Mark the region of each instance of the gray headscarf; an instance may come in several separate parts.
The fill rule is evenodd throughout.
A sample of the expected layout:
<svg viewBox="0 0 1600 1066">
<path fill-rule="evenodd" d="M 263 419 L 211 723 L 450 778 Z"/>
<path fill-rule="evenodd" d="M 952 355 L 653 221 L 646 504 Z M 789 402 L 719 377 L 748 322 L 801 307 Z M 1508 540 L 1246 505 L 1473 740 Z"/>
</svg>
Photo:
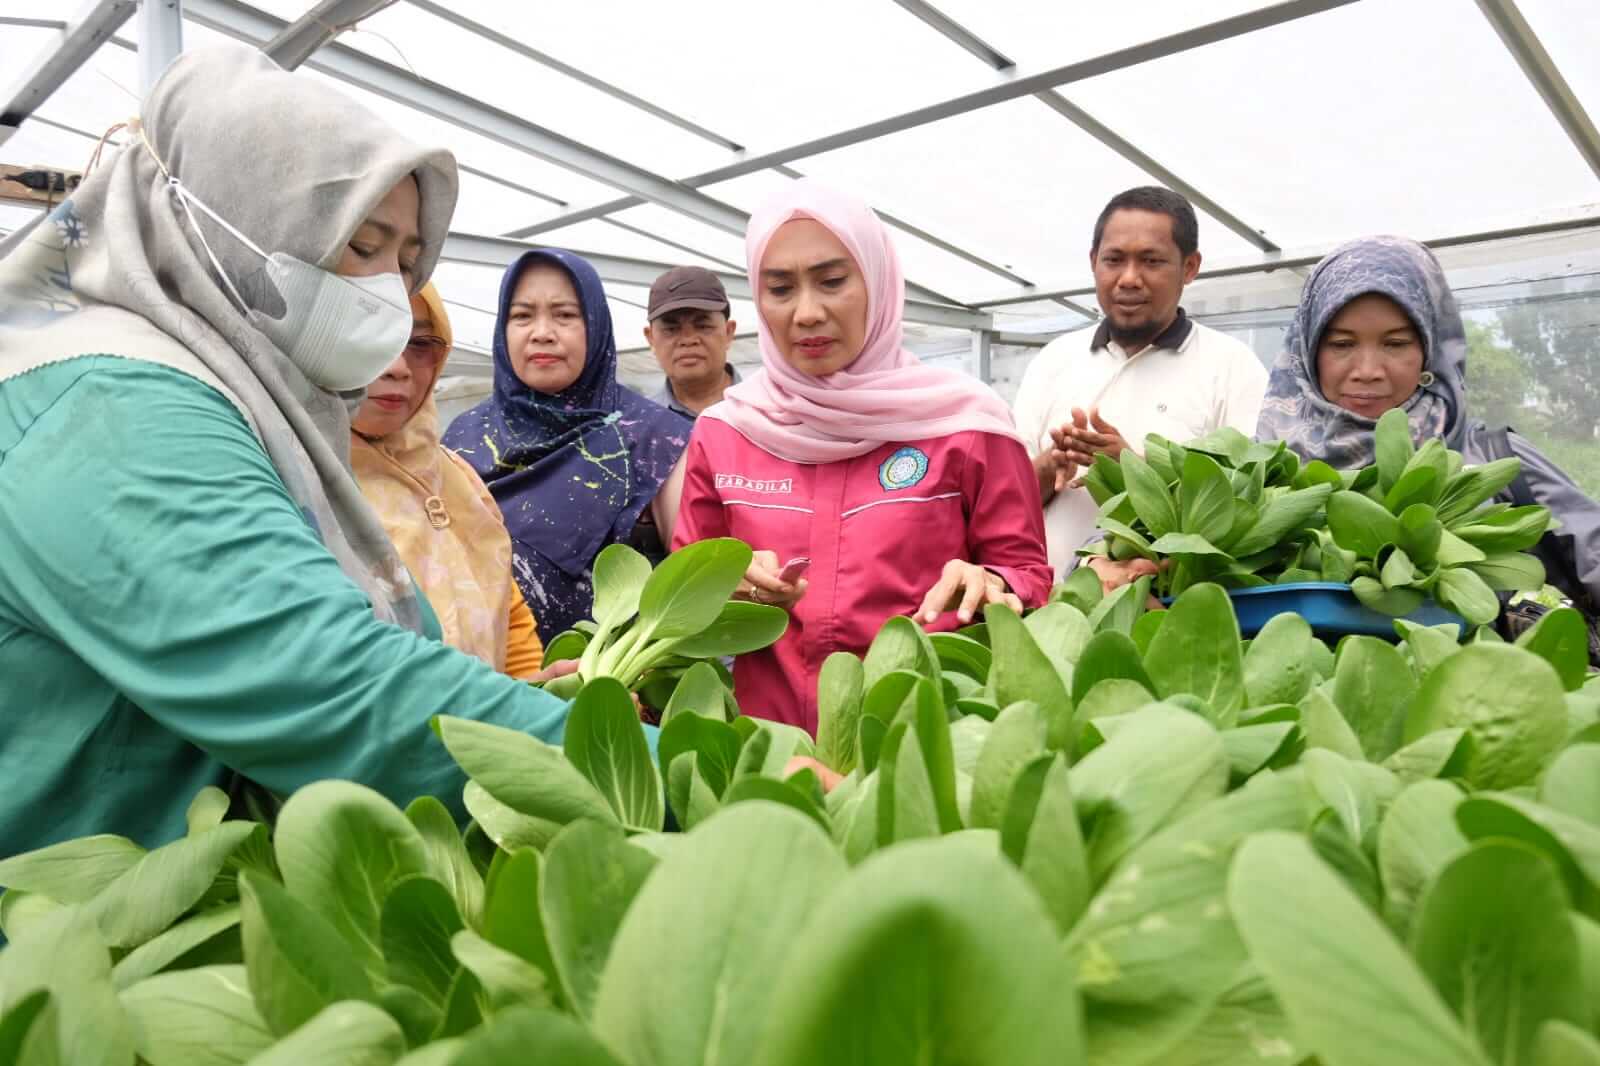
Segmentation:
<svg viewBox="0 0 1600 1066">
<path fill-rule="evenodd" d="M 1389 297 L 1403 308 L 1423 338 L 1425 374 L 1417 391 L 1402 405 L 1408 414 L 1415 441 L 1439 437 L 1453 450 L 1462 450 L 1469 428 L 1465 391 L 1466 339 L 1463 321 L 1442 269 L 1431 251 L 1415 241 L 1387 235 L 1354 240 L 1333 251 L 1317 265 L 1305 286 L 1282 350 L 1271 372 L 1256 431 L 1257 440 L 1284 440 L 1305 460 L 1321 459 L 1339 470 L 1369 465 L 1374 461 L 1376 421 L 1348 411 L 1329 401 L 1321 391 L 1316 365 L 1318 345 L 1331 320 L 1353 299 L 1373 292 Z"/>
<path fill-rule="evenodd" d="M 315 385 L 241 313 L 224 290 L 162 170 L 162 164 L 198 198 L 268 252 L 284 252 L 331 271 L 352 234 L 395 184 L 414 174 L 419 186 L 422 248 L 412 283 L 426 283 L 441 251 L 458 190 L 457 166 L 448 151 L 418 147 L 347 97 L 306 77 L 286 73 L 257 50 L 230 45 L 187 52 L 172 65 L 144 102 L 143 130 L 0 261 L 0 382 L 38 364 L 93 353 L 123 354 L 127 349 L 62 347 L 61 337 L 117 308 L 134 313 L 188 350 L 246 414 L 292 498 L 347 574 L 368 594 L 378 617 L 420 631 L 422 618 L 415 590 L 381 523 L 365 501 L 349 469 L 349 419 L 354 393 L 332 393 Z M 282 300 L 265 277 L 262 260 L 200 211 L 195 214 L 208 242 L 250 306 L 276 318 Z"/>
</svg>

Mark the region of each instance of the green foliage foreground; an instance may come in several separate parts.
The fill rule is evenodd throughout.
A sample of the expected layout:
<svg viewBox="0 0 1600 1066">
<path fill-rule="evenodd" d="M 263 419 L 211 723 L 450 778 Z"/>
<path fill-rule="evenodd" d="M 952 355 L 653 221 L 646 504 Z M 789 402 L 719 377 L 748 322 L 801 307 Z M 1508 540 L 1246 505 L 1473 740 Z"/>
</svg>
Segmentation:
<svg viewBox="0 0 1600 1066">
<path fill-rule="evenodd" d="M 1547 579 L 1542 562 L 1529 553 L 1553 520 L 1547 508 L 1490 502 L 1519 476 L 1522 461 L 1511 457 L 1473 467 L 1435 438 L 1415 448 L 1405 412 L 1396 408 L 1379 418 L 1375 435 L 1376 462 L 1359 470 L 1337 471 L 1319 460 L 1304 464 L 1283 442 L 1256 443 L 1228 427 L 1181 446 L 1152 433 L 1145 441 L 1144 455 L 1126 449 L 1119 462 L 1099 455 L 1085 482 L 1099 508 L 1098 526 L 1107 534 L 1102 551 L 1119 560 L 1142 558 L 1165 564 L 1154 585 L 1159 596 L 1173 596 L 1202 581 L 1236 589 L 1308 582 L 1347 583 L 1363 606 L 1390 616 L 1408 616 L 1431 598 L 1475 626 L 1493 622 L 1500 612 L 1499 592 L 1537 592 Z"/>
<path fill-rule="evenodd" d="M 1515 646 L 1404 625 L 1399 645 L 1359 636 L 1329 650 L 1294 616 L 1280 616 L 1246 646 L 1222 588 L 1198 583 L 1163 613 L 1125 596 L 1080 612 L 1071 592 L 1025 618 L 996 607 L 983 627 L 930 637 L 904 619 L 889 622 L 865 659 L 836 654 L 821 674 L 819 737 L 729 714 L 716 671 L 704 663 L 684 673 L 653 760 L 623 682 L 603 675 L 580 691 L 563 751 L 494 726 L 441 717 L 437 732 L 469 776 L 465 834 L 433 798 L 400 809 L 355 783 L 320 782 L 288 798 L 274 826 L 224 819 L 227 798 L 210 789 L 194 801 L 187 838 L 149 852 L 115 836 L 79 839 L 0 862 L 0 921 L 11 943 L 0 955 L 0 1064 L 533 1064 L 570 1066 L 1048 1064 L 1203 1066 L 1316 1063 L 1326 1066 L 1597 1066 L 1600 1062 L 1600 687 L 1586 675 L 1581 618 L 1557 610 Z M 812 772 L 782 776 L 793 754 L 813 754 L 847 777 L 824 797 Z"/>
</svg>

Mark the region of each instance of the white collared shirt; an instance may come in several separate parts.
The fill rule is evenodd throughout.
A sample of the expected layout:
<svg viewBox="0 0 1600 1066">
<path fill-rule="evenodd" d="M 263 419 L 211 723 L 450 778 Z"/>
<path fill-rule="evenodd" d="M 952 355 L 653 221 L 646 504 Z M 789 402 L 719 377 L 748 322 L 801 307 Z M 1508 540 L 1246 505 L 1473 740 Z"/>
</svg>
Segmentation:
<svg viewBox="0 0 1600 1066">
<path fill-rule="evenodd" d="M 1188 320 L 1190 329 L 1170 329 L 1152 345 L 1131 356 L 1093 327 L 1066 334 L 1044 347 L 1028 366 L 1021 381 L 1014 410 L 1017 429 L 1038 453 L 1051 444 L 1050 430 L 1071 421 L 1074 406 L 1087 411 L 1098 404 L 1102 418 L 1118 429 L 1130 444 L 1142 450 L 1145 435 L 1153 432 L 1181 443 L 1227 425 L 1253 438 L 1268 374 L 1250 347 L 1216 330 Z M 1093 533 L 1098 509 L 1086 488 L 1060 491 L 1044 510 L 1049 560 L 1058 577 Z"/>
</svg>

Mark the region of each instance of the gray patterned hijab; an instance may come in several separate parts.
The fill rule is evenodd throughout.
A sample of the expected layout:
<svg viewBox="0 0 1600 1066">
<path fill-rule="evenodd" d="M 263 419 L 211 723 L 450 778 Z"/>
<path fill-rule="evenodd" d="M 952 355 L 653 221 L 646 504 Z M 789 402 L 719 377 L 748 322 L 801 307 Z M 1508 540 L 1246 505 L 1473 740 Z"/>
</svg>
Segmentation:
<svg viewBox="0 0 1600 1066">
<path fill-rule="evenodd" d="M 349 98 L 309 78 L 286 73 L 257 50 L 230 45 L 187 52 L 172 65 L 146 99 L 142 118 L 147 146 L 138 135 L 0 260 L 0 382 L 45 363 L 109 349 L 75 347 L 72 341 L 98 319 L 132 311 L 191 354 L 247 415 L 301 513 L 383 619 L 421 631 L 420 601 L 382 525 L 363 497 L 348 467 L 350 405 L 361 393 L 332 393 L 315 385 L 241 313 L 224 290 L 162 171 L 162 164 L 202 201 L 268 252 L 284 252 L 331 271 L 351 235 L 391 188 L 410 175 L 419 183 L 422 248 L 412 284 L 426 283 L 440 253 L 457 196 L 457 167 L 449 152 L 416 146 Z M 262 260 L 202 213 L 195 213 L 208 241 L 249 305 L 276 318 L 282 298 L 265 279 Z"/>
<path fill-rule="evenodd" d="M 1375 292 L 1393 299 L 1409 316 L 1422 339 L 1425 354 L 1423 383 L 1405 403 L 1415 441 L 1438 436 L 1452 449 L 1462 450 L 1469 427 L 1465 392 L 1466 336 L 1460 312 L 1436 257 L 1423 245 L 1403 237 L 1377 236 L 1346 243 L 1325 257 L 1316 267 L 1305 286 L 1282 350 L 1271 372 L 1256 431 L 1257 440 L 1284 440 L 1305 460 L 1321 459 L 1337 469 L 1349 469 L 1373 463 L 1376 421 L 1345 410 L 1325 398 L 1318 383 L 1317 350 L 1328 324 L 1350 301 Z"/>
</svg>

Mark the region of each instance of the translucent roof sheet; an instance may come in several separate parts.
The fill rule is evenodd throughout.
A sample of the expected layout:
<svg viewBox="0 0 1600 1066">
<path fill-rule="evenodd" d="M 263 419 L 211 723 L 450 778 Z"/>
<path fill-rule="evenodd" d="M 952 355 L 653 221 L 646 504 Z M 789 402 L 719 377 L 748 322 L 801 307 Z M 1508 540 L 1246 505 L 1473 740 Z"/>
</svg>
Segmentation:
<svg viewBox="0 0 1600 1066">
<path fill-rule="evenodd" d="M 1600 53 L 1600 5 L 1579 0 L 1520 0 L 1519 6 L 1529 23 L 1591 117 L 1600 116 L 1600 64 L 1596 64 L 1596 55 Z"/>
<path fill-rule="evenodd" d="M 1018 272 L 1034 282 L 1084 272 L 1088 265 L 1093 222 L 1107 200 L 1128 187 L 1152 182 L 1148 176 L 1031 96 L 833 152 L 796 165 L 822 179 L 862 191 L 871 200 L 901 207 L 953 236 L 1000 255 Z M 1247 254 L 1255 249 L 1208 217 L 1201 220 L 1206 250 L 1219 255 Z M 1004 289 L 1005 280 L 980 276 L 960 293 Z M 971 190 L 971 196 L 951 197 L 950 189 Z"/>
<path fill-rule="evenodd" d="M 1389 0 L 1354 5 L 1093 80 L 1069 95 L 1289 249 L 1392 230 L 1420 237 L 1441 236 L 1498 223 L 1536 207 L 1596 200 L 1600 186 L 1485 19 L 1456 0 Z"/>
<path fill-rule="evenodd" d="M 315 69 L 336 56 L 315 54 L 300 76 L 329 81 L 414 138 L 450 148 L 464 167 L 455 231 L 495 237 L 537 227 L 532 244 L 558 244 L 602 256 L 743 272 L 738 220 L 798 172 L 859 192 L 892 222 L 914 300 L 950 305 L 957 317 L 924 308 L 915 341 L 958 358 L 963 323 L 1017 332 L 1054 331 L 1086 323 L 1094 305 L 1086 252 L 1094 219 L 1107 198 L 1128 186 L 1166 181 L 1140 161 L 1141 153 L 1222 212 L 1200 211 L 1206 272 L 1186 298 L 1203 315 L 1251 315 L 1292 306 L 1305 270 L 1209 274 L 1216 268 L 1260 268 L 1274 246 L 1298 263 L 1347 238 L 1383 230 L 1439 240 L 1558 222 L 1556 233 L 1450 248 L 1443 257 L 1460 284 L 1501 285 L 1588 273 L 1600 204 L 1600 178 L 1478 5 L 1459 0 L 1363 0 L 1189 48 L 1182 36 L 1219 20 L 1297 8 L 1258 0 L 1141 0 L 1136 6 L 1013 0 L 808 0 L 807 5 L 704 0 L 693 9 L 619 0 L 534 5 L 477 0 L 398 0 L 341 34 L 334 46 L 403 72 L 385 93 Z M 82 170 L 100 132 L 137 110 L 139 19 L 93 53 L 0 149 L 0 161 Z M 1051 89 L 1102 128 L 1086 130 L 1028 93 L 975 109 L 946 108 L 915 122 L 793 154 L 788 170 L 761 168 L 696 186 L 709 203 L 675 184 L 798 145 L 1174 35 L 1177 49 Z M 1591 0 L 1517 0 L 1517 6 L 1591 121 L 1600 112 L 1600 5 Z M 437 276 L 454 312 L 468 370 L 490 342 L 499 268 L 449 261 Z M 0 0 L 0 73 L 19 78 L 61 34 L 17 21 L 77 17 L 83 5 Z M 194 17 L 300 19 L 314 6 L 310 0 L 189 0 Z M 644 285 L 607 283 L 623 346 L 642 344 Z M 417 91 L 406 70 L 463 95 L 451 114 L 424 114 L 404 99 Z M 470 128 L 479 104 L 526 124 L 501 138 Z M 541 130 L 572 141 L 592 157 L 573 166 L 550 161 Z M 964 32 L 1016 65 L 1000 71 L 957 40 Z M 227 35 L 186 21 L 185 46 L 203 47 Z M 0 231 L 25 223 L 31 210 L 0 203 Z M 734 317 L 753 326 L 754 307 L 736 300 Z"/>
<path fill-rule="evenodd" d="M 39 121 L 26 122 L 0 149 L 0 161 L 21 165 L 39 164 L 80 171 L 94 150 L 94 139 L 122 117 L 138 111 L 137 55 L 126 49 L 104 45 L 59 88 L 35 113 Z M 59 34 L 48 29 L 0 26 L 0 71 L 8 72 L 0 92 L 9 93 L 14 77 L 31 68 L 40 56 Z M 90 135 L 87 139 L 62 130 L 52 123 L 66 124 Z M 0 13 L 13 14 L 6 7 L 23 7 L 8 1 L 0 4 Z"/>
<path fill-rule="evenodd" d="M 451 8 L 757 151 L 801 141 L 991 83 L 990 73 L 977 63 L 950 64 L 949 44 L 888 0 L 809 0 L 801 7 L 746 0 L 700 0 L 691 7 L 626 0 L 585 0 L 581 3 L 506 4 L 495 0 L 450 0 Z M 528 117 L 600 146 L 605 133 L 566 105 L 579 97 L 561 87 L 551 99 L 525 94 L 519 104 Z M 694 157 L 652 159 L 650 145 L 619 135 L 606 141 L 613 153 L 679 178 L 728 161 L 726 151 L 700 166 Z"/>
<path fill-rule="evenodd" d="M 1022 67 L 1030 70 L 1067 64 L 1266 6 L 1257 0 L 1139 0 L 1136 8 L 1114 4 L 1039 3 L 1034 0 L 939 0 L 934 6 Z M 965 55 L 952 50 L 946 56 L 952 63 Z M 1128 17 L 1136 9 L 1138 17 Z"/>
<path fill-rule="evenodd" d="M 712 167 L 724 161 L 727 151 L 508 49 L 488 44 L 461 27 L 402 3 L 376 14 L 345 42 L 386 62 L 407 67 L 422 77 L 445 84 L 490 106 L 517 115 L 604 152 L 673 176 Z M 551 41 L 547 30 L 520 32 L 503 24 L 495 27 L 514 39 L 535 42 Z M 482 54 L 487 48 L 496 53 L 494 62 L 463 62 L 460 57 Z M 555 5 L 495 5 L 509 13 L 526 6 L 541 11 Z M 587 17 L 598 17 L 601 13 L 588 5 L 579 5 Z M 650 93 L 650 86 L 633 77 L 638 92 Z M 470 5 L 452 5 L 462 14 L 471 17 Z"/>
</svg>

